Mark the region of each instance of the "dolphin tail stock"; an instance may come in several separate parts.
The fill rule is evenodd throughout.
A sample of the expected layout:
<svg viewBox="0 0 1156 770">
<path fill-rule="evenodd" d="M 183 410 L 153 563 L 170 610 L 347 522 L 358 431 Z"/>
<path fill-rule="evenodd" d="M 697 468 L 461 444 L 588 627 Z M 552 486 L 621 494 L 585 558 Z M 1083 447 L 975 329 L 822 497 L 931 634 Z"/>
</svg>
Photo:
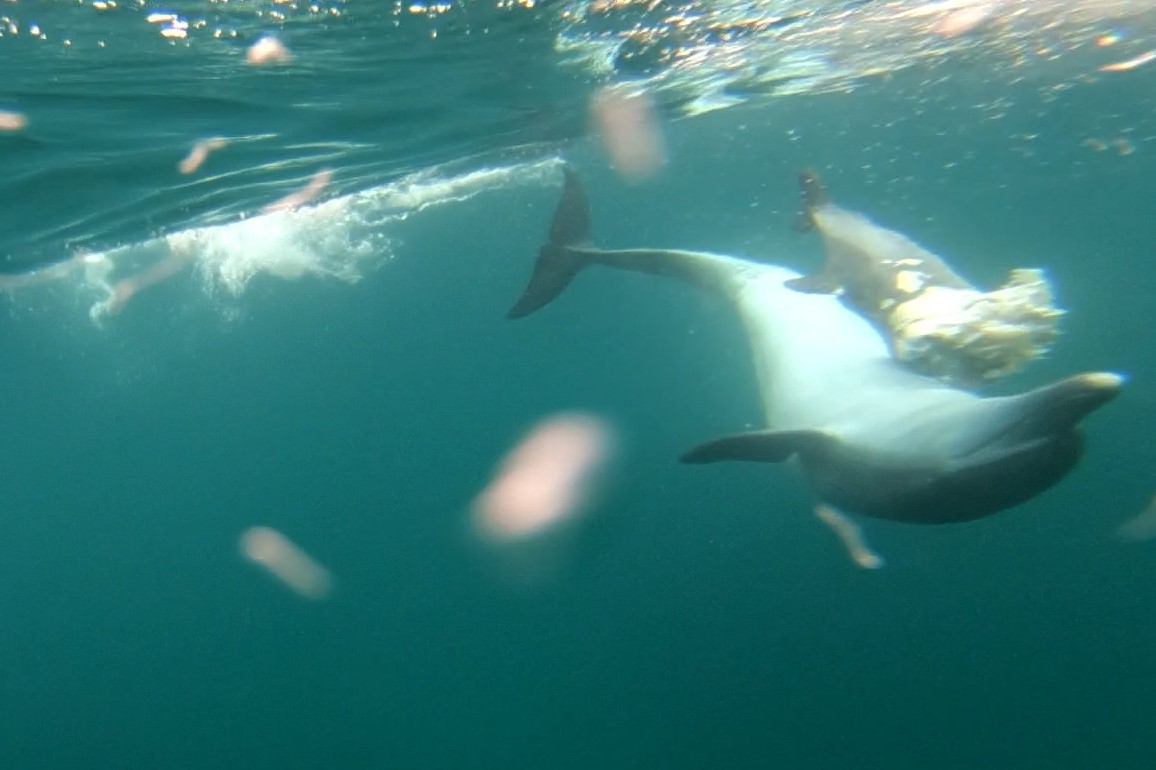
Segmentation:
<svg viewBox="0 0 1156 770">
<path fill-rule="evenodd" d="M 573 247 L 589 244 L 590 224 L 589 204 L 584 186 L 575 172 L 567 165 L 564 169 L 564 185 L 562 194 L 556 206 L 547 241 L 541 248 L 530 279 L 522 295 L 506 314 L 509 319 L 516 319 L 528 315 L 548 304 L 566 288 L 575 275 L 591 260 Z"/>
</svg>

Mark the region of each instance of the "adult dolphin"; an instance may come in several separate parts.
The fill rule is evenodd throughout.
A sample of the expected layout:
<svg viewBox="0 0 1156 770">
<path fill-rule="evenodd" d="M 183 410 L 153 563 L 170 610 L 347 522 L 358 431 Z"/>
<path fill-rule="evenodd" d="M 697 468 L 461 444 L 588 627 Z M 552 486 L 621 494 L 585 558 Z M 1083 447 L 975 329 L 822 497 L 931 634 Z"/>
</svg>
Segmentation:
<svg viewBox="0 0 1156 770">
<path fill-rule="evenodd" d="M 795 292 L 783 284 L 801 277 L 789 269 L 711 253 L 648 248 L 603 250 L 589 244 L 590 217 L 586 193 L 577 175 L 567 167 L 562 196 L 525 291 L 508 313 L 509 318 L 524 317 L 551 302 L 585 266 L 595 265 L 678 278 L 703 288 L 733 303 L 748 333 L 767 429 L 719 438 L 690 450 L 680 459 L 691 464 L 731 460 L 778 463 L 797 458 L 809 483 L 823 503 L 866 516 L 910 523 L 937 524 L 974 520 L 1022 503 L 1054 485 L 1078 462 L 1083 444 L 1077 423 L 1117 394 L 1124 378 L 1112 373 L 1083 373 L 1019 395 L 984 398 L 918 374 L 890 358 L 885 341 L 867 320 L 843 306 L 835 296 Z"/>
</svg>

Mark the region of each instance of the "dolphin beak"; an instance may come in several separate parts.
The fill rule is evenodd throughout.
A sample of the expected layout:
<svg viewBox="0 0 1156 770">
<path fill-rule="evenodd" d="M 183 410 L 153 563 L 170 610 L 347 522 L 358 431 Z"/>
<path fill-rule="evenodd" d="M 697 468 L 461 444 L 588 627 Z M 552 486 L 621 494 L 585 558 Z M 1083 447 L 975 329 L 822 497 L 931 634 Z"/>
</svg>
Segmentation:
<svg viewBox="0 0 1156 770">
<path fill-rule="evenodd" d="M 1020 396 L 1023 411 L 1015 432 L 1022 437 L 1036 437 L 1048 435 L 1076 426 L 1090 413 L 1112 400 L 1118 395 L 1126 379 L 1123 375 L 1115 373 L 1095 372 L 1077 375 L 1031 391 Z"/>
</svg>

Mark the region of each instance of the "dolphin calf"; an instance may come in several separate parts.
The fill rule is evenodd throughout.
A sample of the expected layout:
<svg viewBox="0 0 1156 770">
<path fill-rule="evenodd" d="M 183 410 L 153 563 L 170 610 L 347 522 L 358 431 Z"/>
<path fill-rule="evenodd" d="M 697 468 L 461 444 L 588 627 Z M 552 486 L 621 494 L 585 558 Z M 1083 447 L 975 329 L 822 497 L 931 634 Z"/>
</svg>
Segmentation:
<svg viewBox="0 0 1156 770">
<path fill-rule="evenodd" d="M 799 230 L 816 229 L 824 238 L 827 258 L 820 270 L 787 282 L 788 287 L 806 293 L 839 294 L 848 305 L 868 318 L 885 336 L 889 331 L 888 311 L 934 286 L 952 289 L 975 289 L 972 285 L 959 276 L 941 259 L 901 234 L 881 227 L 862 215 L 833 205 L 816 173 L 805 169 L 799 173 L 802 207 L 795 226 Z"/>
<path fill-rule="evenodd" d="M 889 344 L 891 355 L 914 369 L 956 385 L 972 385 L 1008 374 L 1047 352 L 1057 335 L 1057 319 L 1064 313 L 1053 305 L 1051 291 L 1042 269 L 1014 269 L 1004 286 L 985 293 L 955 273 L 944 260 L 901 233 L 883 227 L 862 214 L 834 205 L 816 173 L 807 169 L 799 174 L 802 206 L 795 229 L 817 231 L 822 238 L 827 259 L 819 270 L 787 282 L 788 287 L 801 292 L 835 294 L 850 308 L 870 320 Z"/>
<path fill-rule="evenodd" d="M 787 268 L 712 253 L 648 248 L 605 250 L 590 246 L 590 215 L 586 193 L 577 175 L 567 167 L 562 195 L 525 291 L 508 313 L 509 318 L 524 317 L 553 301 L 585 266 L 597 265 L 676 278 L 694 284 L 732 303 L 747 331 L 767 428 L 719 438 L 689 450 L 681 459 L 689 464 L 732 460 L 775 463 L 796 459 L 815 494 L 825 504 L 870 517 L 910 523 L 939 524 L 974 520 L 1024 502 L 1054 485 L 1075 465 L 1083 450 L 1078 422 L 1117 394 L 1124 378 L 1113 373 L 1084 373 L 1018 395 L 984 398 L 916 372 L 890 357 L 887 343 L 870 322 L 843 305 L 835 296 L 797 292 L 785 285 L 801 277 Z"/>
</svg>

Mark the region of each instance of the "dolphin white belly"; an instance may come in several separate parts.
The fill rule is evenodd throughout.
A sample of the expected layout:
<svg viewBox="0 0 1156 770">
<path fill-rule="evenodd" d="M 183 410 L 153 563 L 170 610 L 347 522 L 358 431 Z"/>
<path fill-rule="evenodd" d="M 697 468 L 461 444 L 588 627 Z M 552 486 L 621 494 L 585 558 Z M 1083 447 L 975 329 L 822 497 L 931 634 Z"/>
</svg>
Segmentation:
<svg viewBox="0 0 1156 770">
<path fill-rule="evenodd" d="M 784 429 L 830 425 L 863 400 L 847 387 L 850 382 L 870 382 L 866 374 L 891 365 L 886 345 L 870 324 L 857 315 L 847 312 L 834 296 L 794 293 L 783 282 L 799 275 L 785 267 L 748 266 L 741 271 L 731 298 L 747 332 L 768 427 Z"/>
</svg>

